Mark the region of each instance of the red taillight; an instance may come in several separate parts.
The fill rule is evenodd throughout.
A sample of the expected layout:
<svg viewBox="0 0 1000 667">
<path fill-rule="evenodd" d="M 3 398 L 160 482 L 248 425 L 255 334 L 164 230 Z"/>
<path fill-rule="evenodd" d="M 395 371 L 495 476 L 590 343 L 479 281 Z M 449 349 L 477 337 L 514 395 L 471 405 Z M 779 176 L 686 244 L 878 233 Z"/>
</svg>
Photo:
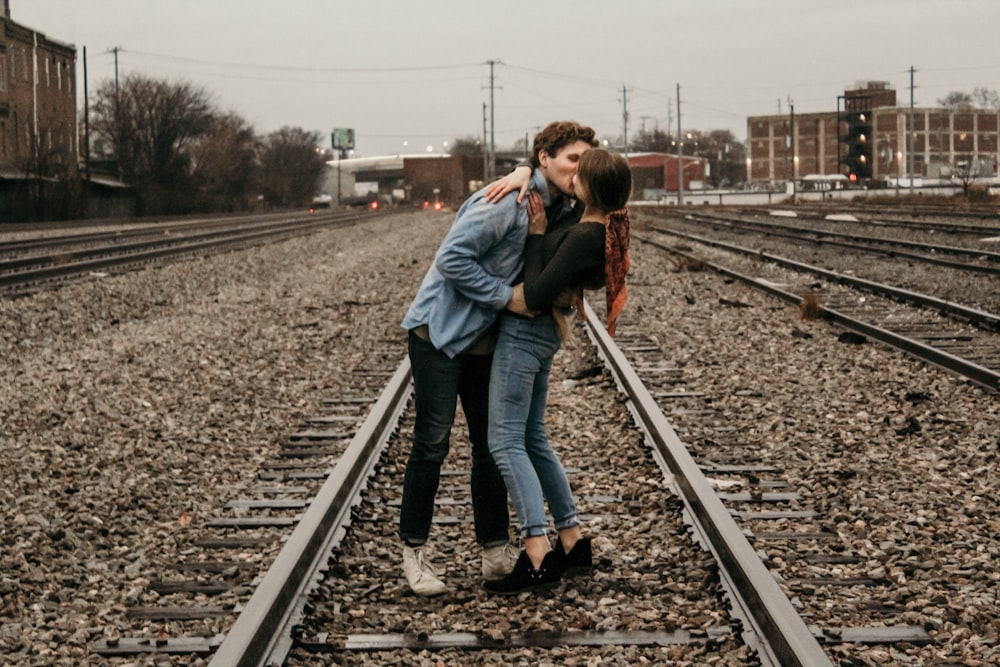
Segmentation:
<svg viewBox="0 0 1000 667">
<path fill-rule="evenodd" d="M 440 202 L 435 202 L 434 207 L 435 210 L 441 210 L 442 208 L 442 203 Z"/>
<path fill-rule="evenodd" d="M 376 201 L 374 201 L 370 203 L 370 207 L 373 211 L 374 210 L 378 208 L 378 202 Z"/>
<path fill-rule="evenodd" d="M 423 208 L 426 209 L 428 208 L 429 204 L 429 202 L 425 201 L 423 204 Z"/>
</svg>

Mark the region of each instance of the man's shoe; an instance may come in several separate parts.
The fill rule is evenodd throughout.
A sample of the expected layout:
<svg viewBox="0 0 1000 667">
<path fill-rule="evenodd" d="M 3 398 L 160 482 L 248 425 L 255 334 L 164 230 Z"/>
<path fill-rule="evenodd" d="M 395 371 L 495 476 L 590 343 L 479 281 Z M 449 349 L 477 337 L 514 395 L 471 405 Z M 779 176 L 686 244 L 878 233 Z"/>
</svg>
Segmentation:
<svg viewBox="0 0 1000 667">
<path fill-rule="evenodd" d="M 433 567 L 425 558 L 423 547 L 412 547 L 404 545 L 403 552 L 403 569 L 410 588 L 416 594 L 422 596 L 433 596 L 445 593 L 447 589 L 444 583 L 439 579 Z"/>
<path fill-rule="evenodd" d="M 499 579 L 511 573 L 518 559 L 519 553 L 512 544 L 508 543 L 497 547 L 484 548 L 482 558 L 482 574 L 484 579 L 489 580 Z"/>
<path fill-rule="evenodd" d="M 516 594 L 524 591 L 545 589 L 554 587 L 559 583 L 561 571 L 555 552 L 551 551 L 547 553 L 538 569 L 534 567 L 526 551 L 522 551 L 511 573 L 501 579 L 485 582 L 484 587 L 488 592 L 509 595 Z"/>
<path fill-rule="evenodd" d="M 554 553 L 556 554 L 564 576 L 569 577 L 589 576 L 593 570 L 593 564 L 591 538 L 585 537 L 578 540 L 568 554 L 564 552 L 562 542 L 557 538 Z"/>
</svg>

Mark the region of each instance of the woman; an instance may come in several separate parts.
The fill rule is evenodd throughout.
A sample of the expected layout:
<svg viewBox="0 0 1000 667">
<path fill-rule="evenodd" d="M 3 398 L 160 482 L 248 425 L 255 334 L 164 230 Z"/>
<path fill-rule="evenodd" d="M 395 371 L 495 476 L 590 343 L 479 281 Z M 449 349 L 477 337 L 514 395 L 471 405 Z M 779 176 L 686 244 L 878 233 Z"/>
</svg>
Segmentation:
<svg viewBox="0 0 1000 667">
<path fill-rule="evenodd" d="M 508 594 L 556 584 L 562 575 L 591 570 L 592 560 L 590 538 L 584 538 L 567 475 L 545 435 L 544 416 L 552 360 L 566 329 L 558 324 L 570 306 L 582 305 L 582 290 L 605 286 L 608 306 L 608 330 L 613 334 L 615 321 L 625 301 L 624 276 L 628 268 L 628 216 L 623 209 L 631 192 L 631 173 L 624 157 L 595 147 L 582 154 L 573 183 L 575 196 L 585 205 L 579 221 L 569 220 L 558 228 L 548 229 L 541 197 L 532 191 L 528 206 L 530 221 L 525 249 L 524 292 L 528 308 L 541 314 L 533 318 L 504 314 L 501 318 L 490 383 L 489 445 L 516 510 L 525 547 L 511 573 L 502 579 L 484 583 L 487 591 Z M 546 501 L 559 536 L 554 550 L 549 542 Z"/>
</svg>

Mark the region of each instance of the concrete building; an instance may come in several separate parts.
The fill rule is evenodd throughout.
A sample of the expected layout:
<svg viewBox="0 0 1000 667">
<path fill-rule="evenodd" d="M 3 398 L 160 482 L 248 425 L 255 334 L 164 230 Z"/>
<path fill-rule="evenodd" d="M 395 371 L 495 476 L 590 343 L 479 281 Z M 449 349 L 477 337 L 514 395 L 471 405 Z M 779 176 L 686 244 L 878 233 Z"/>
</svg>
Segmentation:
<svg viewBox="0 0 1000 667">
<path fill-rule="evenodd" d="M 1000 111 L 994 109 L 958 108 L 911 108 L 898 105 L 895 91 L 884 82 L 867 82 L 837 97 L 837 111 L 796 115 L 791 109 L 788 114 L 750 117 L 747 122 L 748 151 L 747 176 L 749 181 L 801 180 L 808 175 L 844 175 L 852 182 L 908 182 L 911 175 L 915 179 L 949 179 L 954 176 L 995 177 L 1000 156 Z M 906 141 L 911 126 L 912 141 Z"/>
<path fill-rule="evenodd" d="M 3 0 L 0 9 L 0 214 L 12 215 L 34 201 L 42 201 L 43 191 L 74 184 L 77 175 L 76 66 L 76 52 L 74 47 L 49 38 L 38 31 L 14 22 L 10 14 L 10 0 Z"/>
</svg>

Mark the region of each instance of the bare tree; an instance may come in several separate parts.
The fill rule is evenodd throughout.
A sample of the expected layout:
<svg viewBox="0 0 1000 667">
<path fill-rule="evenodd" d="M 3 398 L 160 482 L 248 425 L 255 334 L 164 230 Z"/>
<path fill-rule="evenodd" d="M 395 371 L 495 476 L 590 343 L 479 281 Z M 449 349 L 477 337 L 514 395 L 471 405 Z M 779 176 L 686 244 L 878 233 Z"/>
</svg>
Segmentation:
<svg viewBox="0 0 1000 667">
<path fill-rule="evenodd" d="M 676 145 L 673 135 L 663 132 L 658 127 L 650 131 L 640 131 L 638 135 L 632 140 L 630 148 L 635 151 L 642 152 L 651 152 L 672 153 L 676 152 Z"/>
<path fill-rule="evenodd" d="M 260 172 L 260 189 L 268 205 L 283 207 L 302 207 L 308 205 L 315 193 L 318 182 L 324 166 L 324 153 L 318 148 L 321 133 L 287 126 L 270 134 L 263 140 L 259 154 Z"/>
<path fill-rule="evenodd" d="M 98 89 L 92 112 L 91 128 L 96 135 L 112 144 L 122 178 L 136 188 L 138 214 L 189 212 L 194 207 L 190 192 L 191 146 L 211 128 L 213 109 L 208 93 L 188 83 L 172 83 L 129 74 L 119 86 L 108 80 Z"/>
<path fill-rule="evenodd" d="M 710 173 L 708 180 L 712 185 L 719 187 L 726 187 L 745 180 L 746 167 L 745 169 L 746 147 L 742 142 L 738 141 L 732 132 L 727 129 L 717 129 L 702 135 L 698 144 L 699 156 L 708 159 L 711 166 Z"/>
<path fill-rule="evenodd" d="M 957 91 L 951 91 L 943 98 L 939 98 L 937 101 L 940 106 L 951 109 L 963 107 L 969 107 L 973 105 L 973 97 L 968 93 Z"/>
<path fill-rule="evenodd" d="M 471 136 L 457 137 L 453 140 L 450 149 L 450 153 L 454 155 L 481 156 L 483 149 L 481 141 L 475 137 Z"/>
<path fill-rule="evenodd" d="M 191 147 L 192 166 L 192 178 L 195 186 L 197 210 L 225 212 L 244 210 L 250 207 L 249 198 L 255 172 L 258 143 L 254 130 L 245 119 L 234 113 L 212 116 L 207 132 Z"/>
<path fill-rule="evenodd" d="M 987 109 L 1000 110 L 1000 95 L 994 90 L 983 87 L 976 87 L 972 93 L 972 97 L 978 107 L 982 109 Z"/>
</svg>

